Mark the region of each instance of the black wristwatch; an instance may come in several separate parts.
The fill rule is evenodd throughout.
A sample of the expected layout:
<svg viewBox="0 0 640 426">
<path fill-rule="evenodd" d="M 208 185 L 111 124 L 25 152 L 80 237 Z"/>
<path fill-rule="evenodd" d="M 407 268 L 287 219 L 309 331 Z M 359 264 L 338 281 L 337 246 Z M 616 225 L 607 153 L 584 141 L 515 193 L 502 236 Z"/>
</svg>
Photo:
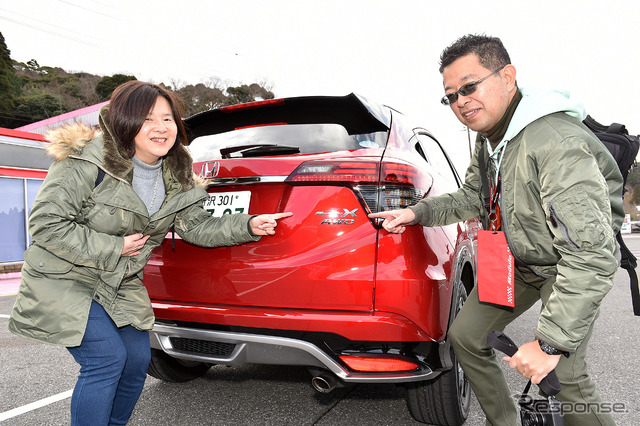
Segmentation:
<svg viewBox="0 0 640 426">
<path fill-rule="evenodd" d="M 540 347 L 542 351 L 549 355 L 563 355 L 568 358 L 570 354 L 567 352 L 559 350 L 545 342 L 540 340 L 538 340 Z"/>
</svg>

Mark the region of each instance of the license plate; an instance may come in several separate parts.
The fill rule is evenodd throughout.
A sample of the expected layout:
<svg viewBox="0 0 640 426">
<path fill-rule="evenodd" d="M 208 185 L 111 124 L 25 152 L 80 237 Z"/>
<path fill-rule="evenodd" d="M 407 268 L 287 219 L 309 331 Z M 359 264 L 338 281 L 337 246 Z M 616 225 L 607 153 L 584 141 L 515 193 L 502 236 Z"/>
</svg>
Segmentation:
<svg viewBox="0 0 640 426">
<path fill-rule="evenodd" d="M 251 191 L 241 191 L 237 192 L 232 192 L 210 193 L 208 198 L 204 203 L 204 208 L 208 211 L 215 217 L 220 217 L 225 214 L 248 213 L 249 205 L 250 205 Z"/>
</svg>

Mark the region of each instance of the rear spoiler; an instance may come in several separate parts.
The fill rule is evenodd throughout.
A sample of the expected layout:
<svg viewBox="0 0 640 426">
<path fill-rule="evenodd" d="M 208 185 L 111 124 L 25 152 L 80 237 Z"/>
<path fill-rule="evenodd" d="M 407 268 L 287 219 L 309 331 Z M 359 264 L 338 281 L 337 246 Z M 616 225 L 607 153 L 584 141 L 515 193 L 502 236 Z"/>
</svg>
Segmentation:
<svg viewBox="0 0 640 426">
<path fill-rule="evenodd" d="M 200 136 L 222 133 L 245 127 L 279 124 L 309 124 L 330 123 L 342 125 L 349 134 L 360 134 L 389 130 L 391 122 L 391 113 L 389 109 L 367 100 L 361 96 L 352 93 L 343 97 L 323 96 L 297 97 L 275 99 L 235 105 L 202 112 L 185 119 L 185 123 L 189 133 L 189 142 Z"/>
</svg>

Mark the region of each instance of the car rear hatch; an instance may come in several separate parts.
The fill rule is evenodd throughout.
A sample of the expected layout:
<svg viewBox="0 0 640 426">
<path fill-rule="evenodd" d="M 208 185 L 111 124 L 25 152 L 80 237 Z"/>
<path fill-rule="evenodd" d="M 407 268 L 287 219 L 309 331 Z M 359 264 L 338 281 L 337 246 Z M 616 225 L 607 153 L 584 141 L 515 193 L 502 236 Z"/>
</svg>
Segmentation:
<svg viewBox="0 0 640 426">
<path fill-rule="evenodd" d="M 370 103 L 360 96 L 352 94 L 344 97 L 311 97 L 280 99 L 226 107 L 201 113 L 186 120 L 192 142 L 190 149 L 194 158 L 194 169 L 204 180 L 210 196 L 204 206 L 216 216 L 239 212 L 253 214 L 292 212 L 295 216 L 279 221 L 276 236 L 263 237 L 259 242 L 213 249 L 197 248 L 170 237 L 155 251 L 145 271 L 145 284 L 154 303 L 183 303 L 209 307 L 232 306 L 289 309 L 372 311 L 374 302 L 376 243 L 377 233 L 375 224 L 367 218 L 368 211 L 378 211 L 380 174 L 397 177 L 403 175 L 402 165 L 391 166 L 394 170 L 381 170 L 381 163 L 391 121 L 391 110 Z"/>
</svg>

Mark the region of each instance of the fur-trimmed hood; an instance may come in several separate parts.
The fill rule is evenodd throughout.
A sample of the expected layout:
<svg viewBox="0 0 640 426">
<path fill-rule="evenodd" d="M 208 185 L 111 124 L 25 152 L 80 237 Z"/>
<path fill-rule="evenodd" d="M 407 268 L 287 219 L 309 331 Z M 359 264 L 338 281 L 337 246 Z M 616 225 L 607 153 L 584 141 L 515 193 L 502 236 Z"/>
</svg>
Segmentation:
<svg viewBox="0 0 640 426">
<path fill-rule="evenodd" d="M 109 125 L 109 105 L 104 105 L 99 112 L 99 121 L 100 131 L 78 123 L 54 129 L 46 135 L 50 143 L 46 151 L 57 161 L 70 157 L 91 161 L 107 173 L 130 182 L 132 178 L 133 162 L 113 138 Z M 181 145 L 163 159 L 165 165 L 163 169 L 168 168 L 181 185 L 185 191 L 190 189 L 198 184 L 197 177 L 193 174 L 192 158 L 184 146 Z"/>
</svg>

